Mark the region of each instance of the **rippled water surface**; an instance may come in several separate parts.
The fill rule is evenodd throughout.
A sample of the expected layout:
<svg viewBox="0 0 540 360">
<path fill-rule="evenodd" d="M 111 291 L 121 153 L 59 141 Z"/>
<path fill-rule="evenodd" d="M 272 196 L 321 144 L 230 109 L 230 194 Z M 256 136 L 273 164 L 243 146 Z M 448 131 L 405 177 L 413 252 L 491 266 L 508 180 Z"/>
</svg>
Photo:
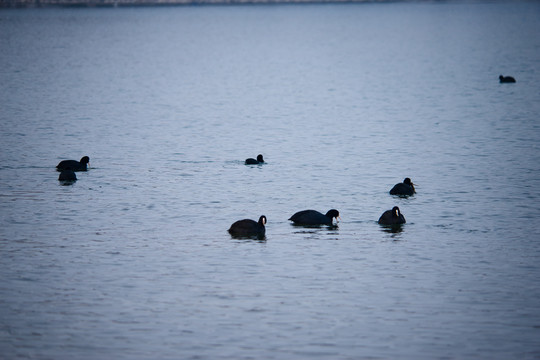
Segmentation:
<svg viewBox="0 0 540 360">
<path fill-rule="evenodd" d="M 0 10 L 0 291 L 0 359 L 280 359 L 540 359 L 540 237 L 536 228 L 540 211 L 540 36 L 539 2 L 436 2 L 282 6 L 225 6 L 93 9 Z M 296 211 L 309 208 L 325 212 L 332 207 L 341 211 L 339 227 L 304 228 L 292 226 L 287 219 Z M 262 213 L 268 217 L 265 241 L 232 239 L 226 230 L 234 221 L 245 218 L 257 219 Z M 59 183 L 55 165 L 62 159 L 77 159 L 90 155 L 90 168 L 72 186 Z M 397 204 L 408 222 L 394 233 L 377 225 L 379 214 Z M 415 197 L 391 197 L 387 191 L 406 176 L 418 184 Z M 243 159 L 264 153 L 266 165 L 244 166 Z M 499 74 L 515 76 L 516 84 L 498 84 Z"/>
</svg>

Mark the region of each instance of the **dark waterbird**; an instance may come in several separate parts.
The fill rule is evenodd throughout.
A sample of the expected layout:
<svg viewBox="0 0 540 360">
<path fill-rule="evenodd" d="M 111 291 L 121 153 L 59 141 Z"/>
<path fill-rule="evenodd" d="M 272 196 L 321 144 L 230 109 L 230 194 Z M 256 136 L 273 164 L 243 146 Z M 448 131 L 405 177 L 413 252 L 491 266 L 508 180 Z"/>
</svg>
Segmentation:
<svg viewBox="0 0 540 360">
<path fill-rule="evenodd" d="M 499 77 L 500 83 L 515 83 L 516 81 L 514 77 L 510 76 L 506 76 L 500 75 Z"/>
<path fill-rule="evenodd" d="M 411 180 L 409 177 L 405 178 L 403 182 L 397 184 L 390 190 L 390 194 L 393 195 L 408 196 L 412 195 L 416 192 L 415 189 L 414 185 Z"/>
<path fill-rule="evenodd" d="M 314 210 L 307 210 L 299 211 L 288 219 L 292 221 L 297 225 L 313 226 L 320 225 L 326 225 L 333 226 L 333 219 L 336 218 L 336 224 L 339 217 L 339 211 L 335 209 L 330 209 L 325 215 L 319 212 Z"/>
<path fill-rule="evenodd" d="M 66 170 L 62 170 L 59 176 L 58 180 L 61 181 L 76 181 L 77 179 L 75 172 L 72 170 L 68 169 Z"/>
<path fill-rule="evenodd" d="M 384 225 L 398 225 L 406 223 L 406 221 L 404 217 L 401 213 L 399 207 L 395 206 L 390 210 L 385 211 L 380 217 L 378 221 L 379 224 Z"/>
<path fill-rule="evenodd" d="M 260 239 L 265 237 L 265 225 L 267 221 L 266 216 L 261 215 L 257 223 L 254 220 L 248 219 L 239 220 L 232 224 L 228 231 L 231 235 L 231 236 L 240 238 L 249 237 L 256 237 Z"/>
<path fill-rule="evenodd" d="M 83 156 L 80 161 L 72 160 L 64 160 L 59 163 L 55 168 L 59 171 L 67 170 L 78 171 L 87 171 L 87 165 L 89 162 L 89 157 L 87 156 Z"/>
<path fill-rule="evenodd" d="M 248 165 L 260 164 L 264 163 L 263 155 L 261 154 L 259 154 L 256 159 L 252 158 L 249 158 L 245 160 L 245 164 Z"/>
</svg>

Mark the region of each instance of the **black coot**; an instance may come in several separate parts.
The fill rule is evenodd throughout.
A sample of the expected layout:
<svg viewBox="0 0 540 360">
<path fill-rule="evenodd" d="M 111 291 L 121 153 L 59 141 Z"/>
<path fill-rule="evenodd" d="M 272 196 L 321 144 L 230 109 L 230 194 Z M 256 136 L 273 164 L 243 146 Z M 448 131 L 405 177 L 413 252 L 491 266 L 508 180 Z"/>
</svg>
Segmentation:
<svg viewBox="0 0 540 360">
<path fill-rule="evenodd" d="M 415 192 L 415 188 L 410 178 L 405 178 L 403 182 L 397 184 L 390 190 L 390 194 L 393 195 L 409 196 L 414 194 Z"/>
<path fill-rule="evenodd" d="M 263 155 L 261 154 L 259 154 L 256 159 L 252 158 L 249 158 L 245 160 L 245 164 L 247 165 L 260 164 L 264 163 Z"/>
<path fill-rule="evenodd" d="M 297 225 L 333 225 L 333 219 L 336 218 L 336 222 L 339 217 L 339 213 L 338 210 L 332 209 L 325 214 L 319 212 L 314 210 L 304 210 L 296 213 L 288 219 L 292 221 Z"/>
<path fill-rule="evenodd" d="M 69 169 L 67 170 L 62 170 L 62 171 L 59 176 L 58 180 L 61 181 L 76 181 L 77 179 L 76 175 L 74 171 Z"/>
<path fill-rule="evenodd" d="M 514 83 L 517 81 L 511 76 L 506 76 L 500 75 L 499 77 L 500 83 Z"/>
<path fill-rule="evenodd" d="M 87 171 L 87 165 L 89 162 L 89 157 L 87 156 L 83 156 L 80 161 L 72 160 L 64 160 L 59 163 L 55 168 L 59 171 L 65 170 L 80 171 Z"/>
<path fill-rule="evenodd" d="M 379 224 L 384 225 L 397 225 L 406 223 L 406 221 L 404 217 L 401 213 L 399 208 L 396 206 L 389 210 L 385 211 L 381 216 L 378 221 Z"/>
<path fill-rule="evenodd" d="M 232 224 L 228 231 L 233 237 L 254 237 L 263 238 L 265 235 L 265 225 L 267 220 L 265 215 L 260 216 L 258 223 L 250 219 L 239 220 Z"/>
</svg>

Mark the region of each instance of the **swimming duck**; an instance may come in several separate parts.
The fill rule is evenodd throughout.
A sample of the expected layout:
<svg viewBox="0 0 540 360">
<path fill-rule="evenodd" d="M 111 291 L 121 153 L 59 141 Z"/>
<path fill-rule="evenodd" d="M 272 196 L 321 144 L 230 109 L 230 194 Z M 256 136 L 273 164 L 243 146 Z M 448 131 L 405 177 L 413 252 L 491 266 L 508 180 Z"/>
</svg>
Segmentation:
<svg viewBox="0 0 540 360">
<path fill-rule="evenodd" d="M 414 194 L 415 192 L 415 188 L 410 178 L 406 177 L 403 182 L 397 184 L 390 190 L 390 194 L 393 195 L 409 196 Z"/>
<path fill-rule="evenodd" d="M 248 165 L 259 164 L 264 163 L 263 155 L 261 154 L 259 154 L 256 159 L 252 158 L 249 158 L 245 160 L 245 164 Z"/>
<path fill-rule="evenodd" d="M 291 216 L 289 220 L 293 221 L 297 225 L 333 225 L 333 219 L 336 218 L 336 223 L 339 216 L 339 211 L 334 209 L 330 209 L 325 215 L 319 212 L 314 210 L 306 210 L 300 211 Z"/>
<path fill-rule="evenodd" d="M 59 171 L 65 170 L 80 171 L 87 171 L 87 165 L 89 162 L 89 157 L 87 156 L 83 156 L 80 161 L 72 160 L 64 160 L 59 163 L 55 168 Z"/>
<path fill-rule="evenodd" d="M 384 225 L 397 225 L 406 223 L 406 221 L 404 217 L 401 213 L 399 207 L 395 206 L 390 210 L 385 211 L 380 217 L 378 221 L 379 224 Z"/>
<path fill-rule="evenodd" d="M 500 75 L 499 77 L 500 83 L 514 83 L 517 81 L 511 76 L 506 76 Z"/>
<path fill-rule="evenodd" d="M 257 223 L 256 221 L 249 219 L 245 219 L 237 221 L 231 225 L 228 231 L 233 237 L 254 237 L 263 238 L 265 235 L 265 225 L 267 221 L 266 216 L 261 215 Z"/>
</svg>

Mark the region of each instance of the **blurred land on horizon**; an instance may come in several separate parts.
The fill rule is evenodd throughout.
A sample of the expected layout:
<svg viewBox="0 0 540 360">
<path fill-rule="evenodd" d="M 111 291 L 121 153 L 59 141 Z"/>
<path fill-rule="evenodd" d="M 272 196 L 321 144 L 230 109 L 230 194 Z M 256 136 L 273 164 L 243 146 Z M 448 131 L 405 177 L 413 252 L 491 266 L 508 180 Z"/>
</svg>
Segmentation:
<svg viewBox="0 0 540 360">
<path fill-rule="evenodd" d="M 388 2 L 388 0 L 0 0 L 0 8 L 14 8 L 37 7 L 48 7 L 52 6 L 67 7 L 108 7 L 131 6 L 177 5 L 220 4 L 257 4 L 292 3 L 365 3 Z M 394 0 L 393 2 L 405 1 L 403 0 Z"/>
</svg>

